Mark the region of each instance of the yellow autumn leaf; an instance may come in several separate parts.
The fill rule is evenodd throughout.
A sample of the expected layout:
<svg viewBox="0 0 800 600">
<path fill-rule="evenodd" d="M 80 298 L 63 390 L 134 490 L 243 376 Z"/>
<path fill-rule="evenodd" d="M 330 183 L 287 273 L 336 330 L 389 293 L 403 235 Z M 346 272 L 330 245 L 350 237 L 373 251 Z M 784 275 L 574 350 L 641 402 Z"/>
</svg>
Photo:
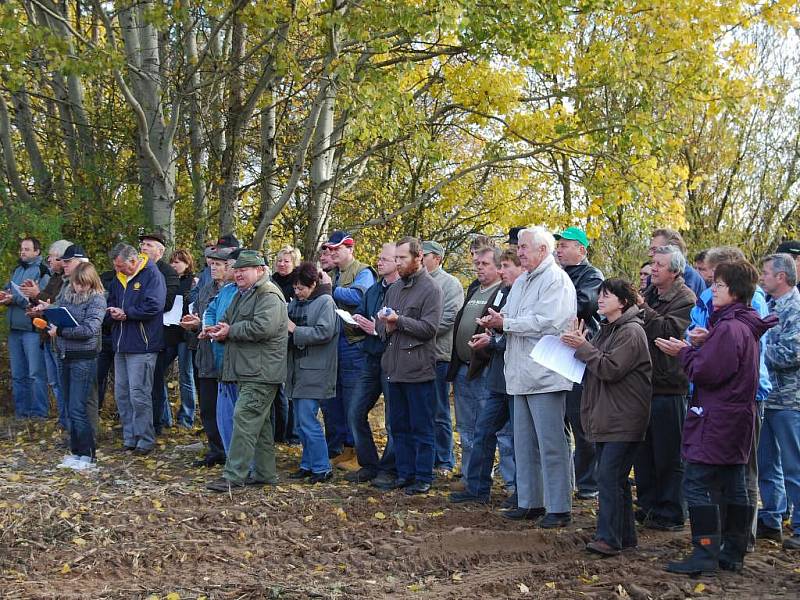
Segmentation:
<svg viewBox="0 0 800 600">
<path fill-rule="evenodd" d="M 702 583 L 698 583 L 693 590 L 693 593 L 700 594 L 704 592 L 706 588 L 706 586 Z"/>
<path fill-rule="evenodd" d="M 21 481 L 21 475 L 18 473 L 12 473 L 9 477 L 9 481 L 13 482 L 17 482 Z"/>
<path fill-rule="evenodd" d="M 370 504 L 377 504 L 378 502 L 379 501 L 375 498 L 371 496 L 370 496 L 365 500 Z"/>
<path fill-rule="evenodd" d="M 165 600 L 180 600 L 181 596 L 176 592 L 170 592 L 165 596 Z"/>
<path fill-rule="evenodd" d="M 247 550 L 249 551 L 245 551 L 244 556 L 244 557 L 246 560 L 250 560 L 251 559 L 253 555 L 251 551 Z"/>
<path fill-rule="evenodd" d="M 386 519 L 386 515 L 382 512 L 379 511 L 374 514 L 375 519 L 382 520 Z"/>
<path fill-rule="evenodd" d="M 64 563 L 60 571 L 61 574 L 67 574 L 71 572 L 71 569 L 68 563 Z"/>
<path fill-rule="evenodd" d="M 340 521 L 347 521 L 347 513 L 340 507 L 338 507 L 332 511 L 338 517 Z"/>
<path fill-rule="evenodd" d="M 59 518 L 66 519 L 67 519 L 70 517 L 70 513 L 66 510 L 62 510 L 59 514 Z"/>
<path fill-rule="evenodd" d="M 556 585 L 557 584 L 553 581 L 549 582 L 547 582 L 546 581 L 545 586 L 550 589 L 555 589 Z"/>
<path fill-rule="evenodd" d="M 78 546 L 83 546 L 87 544 L 86 540 L 80 537 L 74 537 L 72 540 L 73 543 Z"/>
</svg>

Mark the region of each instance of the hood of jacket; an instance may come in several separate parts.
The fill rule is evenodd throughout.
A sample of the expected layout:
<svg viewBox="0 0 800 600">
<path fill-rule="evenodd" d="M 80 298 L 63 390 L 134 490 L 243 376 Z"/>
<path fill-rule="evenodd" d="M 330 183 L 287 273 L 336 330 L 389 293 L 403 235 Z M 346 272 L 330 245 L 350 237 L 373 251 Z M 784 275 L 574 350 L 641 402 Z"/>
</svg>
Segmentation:
<svg viewBox="0 0 800 600">
<path fill-rule="evenodd" d="M 774 315 L 770 315 L 764 318 L 760 317 L 758 313 L 751 307 L 737 302 L 714 311 L 709 318 L 710 325 L 713 326 L 722 321 L 730 319 L 735 319 L 747 325 L 756 340 L 758 340 L 771 328 L 778 324 L 778 318 Z"/>
</svg>

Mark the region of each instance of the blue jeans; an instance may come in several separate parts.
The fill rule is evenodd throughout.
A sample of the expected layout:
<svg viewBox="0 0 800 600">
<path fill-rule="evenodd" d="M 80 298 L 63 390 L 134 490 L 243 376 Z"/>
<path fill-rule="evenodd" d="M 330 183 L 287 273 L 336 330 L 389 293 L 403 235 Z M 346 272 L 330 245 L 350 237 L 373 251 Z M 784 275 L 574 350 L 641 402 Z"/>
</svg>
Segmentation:
<svg viewBox="0 0 800 600">
<path fill-rule="evenodd" d="M 295 423 L 302 445 L 302 453 L 300 468 L 316 473 L 325 473 L 331 471 L 331 466 L 328 455 L 328 448 L 322 427 L 317 417 L 320 403 L 318 399 L 311 399 L 293 398 Z"/>
<path fill-rule="evenodd" d="M 765 408 L 758 448 L 758 479 L 763 509 L 759 510 L 758 517 L 766 526 L 776 529 L 781 528 L 783 514 L 791 502 L 792 510 L 791 524 L 794 534 L 800 534 L 800 411 Z"/>
<path fill-rule="evenodd" d="M 492 482 L 492 468 L 494 461 L 499 432 L 508 425 L 510 413 L 510 395 L 490 393 L 488 400 L 481 406 L 476 421 L 473 442 L 468 465 L 466 469 L 462 467 L 466 489 L 472 494 L 481 498 L 489 498 Z M 512 471 L 509 482 L 514 483 L 514 475 Z M 512 461 L 513 459 L 513 445 L 512 447 Z"/>
<path fill-rule="evenodd" d="M 226 456 L 229 454 L 231 441 L 233 433 L 233 421 L 235 405 L 238 398 L 238 387 L 236 383 L 228 382 L 219 382 L 216 407 L 216 416 L 217 426 L 223 445 Z"/>
<path fill-rule="evenodd" d="M 451 470 L 455 467 L 455 456 L 453 450 L 452 419 L 450 407 L 450 384 L 446 378 L 450 363 L 446 361 L 437 361 L 435 368 L 436 375 L 435 382 L 435 397 L 436 403 L 434 416 L 435 428 L 435 467 Z"/>
<path fill-rule="evenodd" d="M 338 355 L 338 364 L 336 396 L 322 401 L 321 405 L 325 424 L 325 432 L 329 454 L 334 455 L 340 454 L 345 446 L 353 447 L 354 441 L 347 422 L 347 414 L 349 405 L 354 397 L 356 383 L 364 364 L 364 355 L 361 342 L 349 344 L 343 334 L 339 336 Z"/>
<path fill-rule="evenodd" d="M 56 355 L 48 338 L 44 345 L 44 355 L 47 379 L 48 384 L 52 390 L 55 397 L 58 411 L 58 419 L 61 426 L 67 431 L 69 431 L 68 417 L 66 408 L 64 395 L 61 388 L 60 360 Z"/>
<path fill-rule="evenodd" d="M 459 368 L 453 385 L 456 422 L 456 429 L 460 435 L 460 443 L 462 451 L 462 462 L 461 471 L 464 478 L 469 478 L 469 468 L 476 430 L 476 423 L 480 414 L 485 410 L 489 400 L 490 394 L 487 384 L 488 369 L 484 369 L 476 378 L 470 380 L 466 377 L 470 365 L 462 364 Z M 491 451 L 494 457 L 494 444 Z"/>
<path fill-rule="evenodd" d="M 61 387 L 64 392 L 68 416 L 71 453 L 80 456 L 95 456 L 95 438 L 87 408 L 87 404 L 93 404 L 90 397 L 96 393 L 97 361 L 93 359 L 63 360 L 61 370 Z"/>
<path fill-rule="evenodd" d="M 640 442 L 600 442 L 596 443 L 597 474 L 596 481 L 599 494 L 599 506 L 595 539 L 605 541 L 613 548 L 620 549 L 635 546 L 637 542 L 631 488 L 629 476 Z"/>
<path fill-rule="evenodd" d="M 507 487 L 516 487 L 516 467 L 514 451 L 513 424 L 513 409 L 514 403 L 513 396 L 505 394 L 497 394 L 507 399 L 509 407 L 509 418 L 506 423 L 496 435 L 499 457 L 499 461 L 496 468 L 500 474 Z M 491 395 L 497 395 L 493 391 Z"/>
<path fill-rule="evenodd" d="M 434 381 L 417 383 L 389 383 L 389 393 L 391 400 L 389 404 L 390 423 L 393 439 L 398 477 L 430 484 L 433 478 L 434 458 L 434 422 L 433 418 L 436 399 L 435 396 Z"/>
<path fill-rule="evenodd" d="M 379 459 L 371 428 L 368 419 L 369 413 L 375 405 L 381 394 L 383 394 L 387 416 L 389 403 L 388 382 L 383 376 L 381 366 L 381 356 L 365 354 L 365 363 L 355 388 L 353 400 L 349 405 L 348 418 L 348 423 L 353 436 L 355 449 L 359 465 L 375 474 L 379 472 L 394 472 L 395 468 L 394 452 L 391 431 L 388 418 L 386 419 L 387 435 L 387 443 L 382 458 Z"/>
<path fill-rule="evenodd" d="M 161 402 L 163 406 L 161 424 L 171 426 L 173 423 L 171 408 L 167 400 L 168 394 L 164 379 L 173 361 L 177 358 L 179 370 L 179 383 L 181 402 L 176 419 L 178 425 L 188 428 L 193 427 L 195 415 L 195 393 L 192 352 L 185 342 L 181 342 L 176 346 L 167 346 L 158 359 L 163 362 L 162 367 L 163 396 Z"/>
<path fill-rule="evenodd" d="M 12 381 L 12 391 L 15 409 L 15 415 L 19 418 L 45 418 L 49 416 L 49 402 L 45 361 L 39 333 L 33 331 L 29 332 L 11 329 L 9 333 L 8 344 Z"/>
</svg>

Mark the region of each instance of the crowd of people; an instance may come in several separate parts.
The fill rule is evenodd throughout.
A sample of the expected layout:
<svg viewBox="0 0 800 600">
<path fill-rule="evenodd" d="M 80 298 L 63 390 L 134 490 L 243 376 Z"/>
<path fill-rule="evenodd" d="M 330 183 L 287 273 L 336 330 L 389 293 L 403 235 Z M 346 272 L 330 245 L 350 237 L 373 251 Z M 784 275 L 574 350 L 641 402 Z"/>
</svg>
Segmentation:
<svg viewBox="0 0 800 600">
<path fill-rule="evenodd" d="M 597 529 L 586 550 L 608 557 L 637 546 L 637 526 L 679 532 L 689 520 L 694 551 L 686 559 L 666 565 L 669 571 L 691 574 L 739 569 L 758 537 L 781 542 L 787 550 L 800 550 L 800 241 L 786 241 L 754 267 L 737 247 L 706 248 L 688 264 L 682 235 L 671 229 L 655 229 L 636 286 L 623 277 L 607 278 L 588 261 L 589 239 L 575 226 L 555 234 L 539 226 L 512 228 L 505 245 L 480 235 L 469 245 L 475 277 L 467 287 L 441 267 L 446 253 L 441 243 L 408 237 L 383 243 L 374 268 L 354 258 L 355 240 L 345 231 L 333 231 L 312 262 L 288 245 L 276 254 L 272 273 L 262 252 L 242 248 L 233 235 L 224 236 L 204 248 L 205 266 L 197 273 L 191 251 L 179 248 L 165 261 L 166 241 L 159 232 L 140 235 L 138 248 L 122 242 L 108 252 L 114 269 L 99 274 L 82 247 L 62 239 L 51 244 L 45 265 L 39 240 L 28 236 L 20 242 L 19 263 L 0 298 L 7 310 L 14 405 L 17 418 L 47 418 L 51 388 L 70 452 L 58 466 L 82 471 L 96 469 L 97 416 L 113 366 L 114 395 L 122 433 L 121 451 L 147 456 L 166 426 L 193 427 L 197 402 L 208 449 L 195 467 L 223 465 L 222 476 L 207 483 L 209 491 L 230 493 L 248 486 L 277 484 L 275 441 L 302 444 L 302 460 L 287 478 L 312 484 L 329 481 L 340 466 L 347 481 L 415 495 L 427 493 L 436 477 L 448 480 L 451 503 L 489 504 L 495 481 L 508 492 L 499 509 L 507 520 L 534 520 L 543 529 L 569 526 L 575 500 L 598 500 Z M 586 367 L 579 384 L 536 361 L 531 353 L 544 336 L 557 336 Z M 386 445 L 379 451 L 368 417 L 382 396 L 385 405 Z M 180 406 L 175 416 L 167 400 L 166 373 L 178 359 Z M 451 390 L 461 459 L 456 465 Z M 783 539 L 783 519 L 790 512 L 792 534 Z"/>
</svg>

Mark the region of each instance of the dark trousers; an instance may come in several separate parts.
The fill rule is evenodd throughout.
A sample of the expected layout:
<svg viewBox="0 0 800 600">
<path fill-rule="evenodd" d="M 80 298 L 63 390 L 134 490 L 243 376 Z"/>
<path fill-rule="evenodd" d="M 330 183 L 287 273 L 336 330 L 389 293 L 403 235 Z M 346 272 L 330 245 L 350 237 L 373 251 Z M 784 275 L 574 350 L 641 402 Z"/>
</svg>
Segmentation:
<svg viewBox="0 0 800 600">
<path fill-rule="evenodd" d="M 272 408 L 272 418 L 274 433 L 274 441 L 282 443 L 287 442 L 295 438 L 294 431 L 293 412 L 292 407 L 286 394 L 284 386 L 281 386 Z"/>
<path fill-rule="evenodd" d="M 354 390 L 356 383 L 364 364 L 364 354 L 361 341 L 349 345 L 344 335 L 340 334 L 338 350 L 338 364 L 336 397 L 321 401 L 321 405 L 325 427 L 325 435 L 330 455 L 339 455 L 345 446 L 350 447 L 354 444 L 352 434 L 348 426 L 347 419 L 348 408 L 354 397 Z"/>
<path fill-rule="evenodd" d="M 478 407 L 479 412 L 476 419 L 472 450 L 470 456 L 465 483 L 467 491 L 478 497 L 486 498 L 490 496 L 492 481 L 491 477 L 497 443 L 497 434 L 507 423 L 511 415 L 512 396 L 491 392 L 487 401 L 483 406 Z"/>
<path fill-rule="evenodd" d="M 435 397 L 434 381 L 417 383 L 389 383 L 389 392 L 391 400 L 389 404 L 390 425 L 393 437 L 398 477 L 428 483 L 433 480 L 434 456 L 434 423 L 433 418 L 436 398 Z"/>
<path fill-rule="evenodd" d="M 225 453 L 216 418 L 217 404 L 218 382 L 216 378 L 203 378 L 197 377 L 195 382 L 200 406 L 200 415 L 202 423 L 208 442 L 208 450 L 206 454 L 206 460 L 224 459 Z"/>
<path fill-rule="evenodd" d="M 450 389 L 451 385 L 446 378 L 450 363 L 446 361 L 437 361 L 435 367 L 436 376 L 435 383 L 435 398 L 436 402 L 434 414 L 435 430 L 435 467 L 452 470 L 455 466 L 455 457 L 453 449 L 453 434 L 452 417 L 450 407 Z"/>
<path fill-rule="evenodd" d="M 685 467 L 684 482 L 684 494 L 689 507 L 720 503 L 739 505 L 745 505 L 749 504 L 747 489 L 745 482 L 745 465 L 710 465 L 698 463 L 687 462 Z"/>
<path fill-rule="evenodd" d="M 366 354 L 364 365 L 355 387 L 353 401 L 349 404 L 348 423 L 353 436 L 356 455 L 360 466 L 374 474 L 380 472 L 393 473 L 395 469 L 395 460 L 391 429 L 388 418 L 389 406 L 389 385 L 383 374 L 381 367 L 381 356 Z M 381 394 L 383 394 L 386 415 L 387 441 L 382 458 L 379 459 L 377 448 L 374 442 L 373 435 L 368 419 L 369 413 L 375 405 Z"/>
<path fill-rule="evenodd" d="M 595 445 L 587 440 L 581 422 L 581 399 L 583 388 L 581 384 L 575 384 L 572 390 L 566 393 L 566 419 L 574 441 L 573 461 L 576 487 L 578 492 L 591 493 L 598 491 L 597 474 L 597 465 Z"/>
<path fill-rule="evenodd" d="M 629 476 L 640 442 L 597 442 L 596 447 L 597 469 L 597 484 L 599 495 L 599 506 L 595 539 L 604 541 L 614 548 L 619 549 L 636 546 L 637 542 L 631 488 Z"/>
<path fill-rule="evenodd" d="M 683 467 L 681 455 L 682 430 L 686 412 L 686 404 L 685 397 L 680 395 L 654 395 L 652 399 L 650 419 L 645 439 L 638 451 L 634 461 L 634 469 L 639 507 L 654 519 L 670 524 L 683 524 L 685 519 L 683 505 Z"/>
<path fill-rule="evenodd" d="M 114 365 L 114 352 L 110 345 L 104 344 L 102 349 L 98 356 L 97 363 L 97 378 L 98 400 L 98 406 L 102 408 L 108 384 L 109 375 Z"/>
<path fill-rule="evenodd" d="M 71 453 L 80 456 L 95 457 L 95 436 L 91 418 L 89 413 L 92 407 L 96 408 L 93 398 L 95 391 L 97 375 L 97 365 L 95 357 L 90 359 L 63 360 L 61 368 L 61 389 L 64 394 L 65 403 L 68 417 Z"/>
<path fill-rule="evenodd" d="M 175 354 L 168 347 L 158 353 L 154 370 L 152 392 L 153 427 L 156 435 L 160 435 L 165 424 L 163 420 L 164 406 L 167 400 L 166 395 L 165 379 L 167 370 L 171 361 Z"/>
</svg>

